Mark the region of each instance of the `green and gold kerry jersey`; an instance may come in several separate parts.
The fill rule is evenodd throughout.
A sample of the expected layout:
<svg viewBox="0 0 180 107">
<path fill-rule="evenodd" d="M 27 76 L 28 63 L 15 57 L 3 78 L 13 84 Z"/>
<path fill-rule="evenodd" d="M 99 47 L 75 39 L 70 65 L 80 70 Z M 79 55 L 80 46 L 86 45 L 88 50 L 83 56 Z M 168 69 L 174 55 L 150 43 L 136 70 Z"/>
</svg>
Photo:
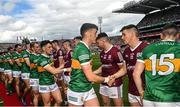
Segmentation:
<svg viewBox="0 0 180 107">
<path fill-rule="evenodd" d="M 25 58 L 29 58 L 29 56 L 30 52 L 26 50 L 23 50 L 21 54 L 22 57 L 21 62 L 22 65 L 21 68 L 22 73 L 29 73 L 30 71 L 30 67 L 26 64 L 25 59 Z"/>
<path fill-rule="evenodd" d="M 49 56 L 42 54 L 41 54 L 38 59 L 37 64 L 38 71 L 39 73 L 39 84 L 42 85 L 51 85 L 55 83 L 54 77 L 55 76 L 43 68 L 46 67 L 44 66 L 51 65 L 52 64 L 52 60 L 51 60 L 50 56 Z"/>
<path fill-rule="evenodd" d="M 70 77 L 71 79 L 69 84 L 69 88 L 73 91 L 78 92 L 85 92 L 90 90 L 91 88 L 92 90 L 92 83 L 88 81 L 86 77 L 81 68 L 81 65 L 88 63 L 90 63 L 92 58 L 91 52 L 90 51 L 88 47 L 89 46 L 87 46 L 81 41 L 75 48 L 73 52 L 72 59 L 72 63 L 71 67 L 72 67 L 71 77 Z"/>
<path fill-rule="evenodd" d="M 37 62 L 39 58 L 39 55 L 34 53 L 32 53 L 29 55 L 30 65 L 30 78 L 39 78 L 39 74 L 37 68 Z"/>
<path fill-rule="evenodd" d="M 180 102 L 180 43 L 173 41 L 162 41 L 155 43 L 148 46 L 143 50 L 142 54 L 138 59 L 139 62 L 144 62 L 145 66 L 146 88 L 145 86 L 145 88 L 144 99 L 157 102 Z"/>
</svg>

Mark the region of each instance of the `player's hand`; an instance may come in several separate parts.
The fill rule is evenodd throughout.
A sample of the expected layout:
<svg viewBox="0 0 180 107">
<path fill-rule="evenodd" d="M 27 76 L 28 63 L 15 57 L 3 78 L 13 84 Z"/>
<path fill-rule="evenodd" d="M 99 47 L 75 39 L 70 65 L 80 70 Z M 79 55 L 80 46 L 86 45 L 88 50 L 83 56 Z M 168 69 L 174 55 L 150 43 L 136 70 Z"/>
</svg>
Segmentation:
<svg viewBox="0 0 180 107">
<path fill-rule="evenodd" d="M 140 105 L 143 106 L 143 103 L 144 91 L 143 91 L 139 93 L 140 95 Z"/>
<path fill-rule="evenodd" d="M 64 90 L 64 94 L 67 95 L 67 89 L 69 89 L 65 86 L 63 90 Z"/>
<path fill-rule="evenodd" d="M 68 69 L 67 67 L 67 71 L 72 72 L 70 71 L 72 70 L 70 66 Z"/>
<path fill-rule="evenodd" d="M 109 76 L 109 80 L 107 84 L 109 85 L 107 86 L 112 86 L 115 81 L 116 78 L 113 76 Z"/>
</svg>

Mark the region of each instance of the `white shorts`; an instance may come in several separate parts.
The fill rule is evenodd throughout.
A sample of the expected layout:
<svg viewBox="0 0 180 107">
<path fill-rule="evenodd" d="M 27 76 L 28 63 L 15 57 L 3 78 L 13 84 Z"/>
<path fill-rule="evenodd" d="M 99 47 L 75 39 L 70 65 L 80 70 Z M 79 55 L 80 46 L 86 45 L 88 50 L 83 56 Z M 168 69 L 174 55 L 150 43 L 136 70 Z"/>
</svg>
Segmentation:
<svg viewBox="0 0 180 107">
<path fill-rule="evenodd" d="M 12 75 L 12 70 L 4 70 L 4 74 L 11 75 Z"/>
<path fill-rule="evenodd" d="M 143 106 L 146 107 L 180 107 L 180 102 L 156 102 L 145 100 L 143 100 Z"/>
<path fill-rule="evenodd" d="M 13 77 L 20 77 L 21 73 L 21 71 L 13 71 Z"/>
<path fill-rule="evenodd" d="M 121 98 L 122 96 L 122 86 L 124 85 L 122 85 L 118 87 L 109 87 L 105 85 L 102 85 L 101 83 L 99 92 L 101 95 L 108 96 L 110 98 Z"/>
<path fill-rule="evenodd" d="M 4 69 L 2 68 L 0 68 L 0 72 L 4 72 Z"/>
<path fill-rule="evenodd" d="M 30 78 L 29 82 L 30 80 L 30 85 L 32 88 L 32 90 L 39 90 L 39 79 L 34 79 Z"/>
<path fill-rule="evenodd" d="M 28 79 L 29 79 L 30 73 L 21 73 L 21 77 L 23 80 Z"/>
<path fill-rule="evenodd" d="M 140 103 L 141 104 L 140 96 L 138 96 L 128 93 L 128 99 L 130 103 Z"/>
<path fill-rule="evenodd" d="M 47 93 L 52 92 L 58 89 L 59 89 L 57 84 L 55 83 L 51 85 L 39 85 L 39 92 L 42 93 Z"/>
<path fill-rule="evenodd" d="M 63 73 L 62 77 L 64 81 L 65 84 L 69 85 L 70 80 L 70 76 L 63 75 L 65 74 Z"/>
<path fill-rule="evenodd" d="M 74 105 L 83 105 L 85 101 L 87 101 L 93 99 L 97 97 L 95 92 L 93 88 L 92 89 L 86 92 L 75 92 L 69 89 L 67 91 L 67 95 L 68 103 L 70 103 Z"/>
</svg>

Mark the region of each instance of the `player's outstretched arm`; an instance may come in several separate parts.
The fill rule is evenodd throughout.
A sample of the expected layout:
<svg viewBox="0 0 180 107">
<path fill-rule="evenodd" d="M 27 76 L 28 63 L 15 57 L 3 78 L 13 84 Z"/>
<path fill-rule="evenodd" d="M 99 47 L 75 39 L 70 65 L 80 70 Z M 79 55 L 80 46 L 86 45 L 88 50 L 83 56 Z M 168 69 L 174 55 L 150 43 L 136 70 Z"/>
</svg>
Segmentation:
<svg viewBox="0 0 180 107">
<path fill-rule="evenodd" d="M 27 58 L 23 58 L 25 59 L 25 63 L 30 67 L 30 61 L 28 56 Z"/>
<path fill-rule="evenodd" d="M 96 75 L 101 74 L 102 70 L 102 66 L 99 67 L 99 68 L 92 72 L 95 73 Z"/>
<path fill-rule="evenodd" d="M 49 72 L 53 74 L 56 74 L 61 73 L 65 71 L 71 71 L 71 68 L 66 68 L 62 69 L 61 67 L 57 68 L 53 67 L 52 66 L 48 64 L 49 65 L 44 66 L 44 70 L 45 69 Z"/>
<path fill-rule="evenodd" d="M 143 96 L 144 91 L 142 83 L 141 74 L 143 73 L 145 65 L 144 67 L 144 63 L 140 62 L 137 61 L 135 67 L 133 74 L 133 77 L 137 88 L 140 95 Z"/>
<path fill-rule="evenodd" d="M 17 65 L 21 67 L 22 65 L 19 60 L 20 59 L 16 59 L 15 61 Z"/>
<path fill-rule="evenodd" d="M 122 65 L 119 65 L 119 69 L 120 68 L 117 73 L 116 73 L 112 75 L 111 76 L 115 78 L 115 79 L 123 76 L 127 73 L 126 66 L 125 62 L 124 61 Z"/>
<path fill-rule="evenodd" d="M 104 83 L 102 82 L 108 83 L 110 79 L 110 77 L 103 77 L 99 76 L 92 72 L 92 65 L 91 67 L 90 63 L 88 63 L 84 65 L 81 65 L 82 71 L 83 71 L 85 75 L 88 80 L 88 81 L 98 83 Z"/>
<path fill-rule="evenodd" d="M 58 58 L 59 62 L 59 66 L 62 68 L 64 68 L 64 62 L 65 64 L 63 57 L 64 56 L 61 56 Z"/>
<path fill-rule="evenodd" d="M 8 61 L 12 66 L 13 64 L 13 63 L 12 59 L 9 59 Z"/>
</svg>

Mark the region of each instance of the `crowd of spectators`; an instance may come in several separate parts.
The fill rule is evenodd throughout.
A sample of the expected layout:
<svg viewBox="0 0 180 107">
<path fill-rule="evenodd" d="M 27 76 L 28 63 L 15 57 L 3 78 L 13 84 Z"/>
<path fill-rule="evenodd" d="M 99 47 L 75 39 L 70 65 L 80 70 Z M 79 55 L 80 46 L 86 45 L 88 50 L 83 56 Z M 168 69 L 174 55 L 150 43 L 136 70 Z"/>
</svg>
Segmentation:
<svg viewBox="0 0 180 107">
<path fill-rule="evenodd" d="M 180 6 L 176 6 L 178 7 L 174 7 L 166 9 L 156 12 L 148 14 L 139 22 L 137 26 L 140 28 L 142 27 L 156 25 L 156 24 L 160 24 L 164 23 L 169 22 L 180 20 Z"/>
</svg>

